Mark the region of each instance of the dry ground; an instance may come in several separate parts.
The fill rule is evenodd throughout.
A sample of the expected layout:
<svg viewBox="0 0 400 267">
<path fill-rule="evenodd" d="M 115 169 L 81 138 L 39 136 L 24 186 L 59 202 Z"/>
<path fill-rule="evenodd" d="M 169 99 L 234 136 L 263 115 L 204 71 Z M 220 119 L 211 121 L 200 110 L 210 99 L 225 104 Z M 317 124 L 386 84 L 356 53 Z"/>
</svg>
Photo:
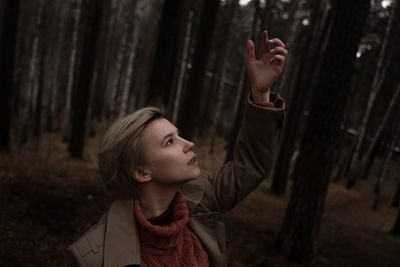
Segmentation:
<svg viewBox="0 0 400 267">
<path fill-rule="evenodd" d="M 96 139 L 89 139 L 84 160 L 70 160 L 65 152 L 65 146 L 57 141 L 60 137 L 48 135 L 45 142 L 39 143 L 39 153 L 31 152 L 34 146 L 26 146 L 23 151 L 12 155 L 0 155 L 0 266 L 63 266 L 63 253 L 67 245 L 79 236 L 92 224 L 96 222 L 111 202 L 104 193 L 96 170 L 95 153 Z M 227 230 L 230 242 L 230 265 L 235 266 L 400 266 L 400 237 L 393 237 L 389 232 L 395 220 L 397 210 L 389 207 L 396 185 L 395 179 L 387 179 L 384 183 L 379 212 L 370 209 L 374 197 L 372 191 L 374 180 L 359 181 L 355 189 L 349 191 L 341 184 L 331 184 L 327 198 L 325 212 L 318 245 L 318 253 L 310 260 L 302 262 L 291 262 L 272 248 L 283 219 L 288 197 L 276 197 L 269 192 L 269 179 L 233 210 L 226 215 Z M 202 170 L 207 171 L 214 169 L 224 161 L 223 143 L 219 141 L 214 154 L 209 156 L 208 149 L 209 140 L 197 140 L 197 152 L 200 156 Z M 394 162 L 388 177 L 397 176 L 400 169 Z"/>
</svg>

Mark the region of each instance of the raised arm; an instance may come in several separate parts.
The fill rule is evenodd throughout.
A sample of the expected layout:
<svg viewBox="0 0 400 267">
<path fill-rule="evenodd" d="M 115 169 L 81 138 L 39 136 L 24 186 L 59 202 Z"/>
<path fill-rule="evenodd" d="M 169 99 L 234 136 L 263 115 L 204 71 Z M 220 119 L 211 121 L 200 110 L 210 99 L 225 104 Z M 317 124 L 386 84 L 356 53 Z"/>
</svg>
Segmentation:
<svg viewBox="0 0 400 267">
<path fill-rule="evenodd" d="M 247 53 L 248 57 L 247 66 L 248 74 L 251 87 L 251 94 L 247 96 L 243 122 L 236 141 L 233 161 L 229 162 L 213 173 L 201 177 L 193 182 L 204 189 L 203 205 L 210 211 L 214 211 L 225 212 L 232 208 L 242 199 L 258 186 L 269 174 L 272 168 L 272 164 L 277 136 L 282 124 L 284 113 L 284 101 L 276 94 L 270 93 L 270 88 L 281 72 L 282 70 L 287 52 L 282 41 L 276 38 L 268 41 L 267 31 L 263 31 L 263 53 L 261 59 L 256 60 L 254 50 L 254 44 L 250 39 L 247 43 Z M 266 102 L 273 102 L 273 108 L 267 108 Z M 271 50 L 271 45 L 276 46 Z"/>
</svg>

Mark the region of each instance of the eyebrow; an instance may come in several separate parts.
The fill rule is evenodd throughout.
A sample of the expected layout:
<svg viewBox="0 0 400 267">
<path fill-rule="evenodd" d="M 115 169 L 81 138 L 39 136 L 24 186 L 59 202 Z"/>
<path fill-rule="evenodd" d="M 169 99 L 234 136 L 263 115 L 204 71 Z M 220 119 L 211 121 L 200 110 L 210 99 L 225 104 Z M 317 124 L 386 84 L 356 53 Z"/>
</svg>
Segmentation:
<svg viewBox="0 0 400 267">
<path fill-rule="evenodd" d="M 176 127 L 175 132 L 172 132 L 164 136 L 161 143 L 162 145 L 165 141 L 165 140 L 171 137 L 176 133 L 177 134 L 179 134 L 179 131 Z"/>
<path fill-rule="evenodd" d="M 165 140 L 173 136 L 174 134 L 175 133 L 171 133 L 167 134 L 167 135 L 163 137 L 162 142 L 163 144 Z"/>
</svg>

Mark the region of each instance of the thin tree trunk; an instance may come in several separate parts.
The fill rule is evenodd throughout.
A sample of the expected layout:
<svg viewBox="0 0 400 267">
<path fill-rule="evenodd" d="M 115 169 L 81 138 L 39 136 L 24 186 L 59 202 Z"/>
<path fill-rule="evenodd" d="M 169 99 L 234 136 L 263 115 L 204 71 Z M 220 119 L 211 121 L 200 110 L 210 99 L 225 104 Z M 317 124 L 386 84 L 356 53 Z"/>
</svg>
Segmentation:
<svg viewBox="0 0 400 267">
<path fill-rule="evenodd" d="M 368 121 L 378 93 L 381 88 L 383 78 L 381 76 L 385 75 L 382 70 L 384 66 L 384 62 L 390 33 L 392 28 L 394 15 L 396 10 L 396 2 L 395 2 L 390 16 L 387 25 L 383 43 L 381 48 L 376 71 L 373 82 L 367 105 L 363 118 L 359 127 L 359 133 L 356 148 L 352 156 L 348 177 L 347 188 L 353 187 L 357 179 L 360 174 L 360 155 L 363 142 L 366 134 L 367 126 Z"/>
<path fill-rule="evenodd" d="M 2 82 L 4 87 L 0 91 L 0 151 L 10 152 L 10 128 L 12 112 L 11 103 L 13 90 L 15 87 L 13 80 L 15 63 L 15 50 L 16 46 L 19 10 L 19 0 L 7 0 L 5 3 L 4 12 L 4 16 L 2 21 L 3 25 L 1 42 L 0 59 L 0 79 Z"/>
<path fill-rule="evenodd" d="M 153 34 L 155 28 L 157 24 L 157 14 L 161 8 L 161 5 L 164 3 L 161 1 L 153 1 L 150 14 L 148 18 L 148 22 L 146 23 L 144 43 L 143 51 L 139 61 L 140 69 L 139 67 L 136 75 L 136 79 L 134 87 L 135 89 L 135 100 L 134 107 L 137 108 L 145 106 L 146 96 L 145 98 L 146 92 L 146 83 L 150 66 L 149 65 L 151 51 L 152 46 L 147 44 L 149 44 L 152 42 L 154 37 Z"/>
<path fill-rule="evenodd" d="M 182 132 L 184 137 L 189 140 L 193 138 L 196 128 L 196 124 L 199 118 L 198 109 L 199 111 L 199 99 L 201 95 L 206 70 L 210 47 L 220 3 L 218 0 L 209 0 L 203 2 L 202 14 L 199 29 L 199 33 L 196 44 L 192 66 L 193 66 L 188 79 L 188 85 L 187 87 L 189 91 L 185 96 L 183 103 L 182 111 L 178 119 L 178 127 Z"/>
<path fill-rule="evenodd" d="M 395 105 L 397 101 L 398 97 L 400 93 L 400 83 L 399 83 L 392 98 L 391 99 L 390 103 L 387 108 L 382 119 L 381 118 L 380 123 L 374 135 L 366 153 L 364 153 L 362 157 L 360 166 L 361 170 L 363 170 L 367 168 L 367 164 L 371 154 L 375 146 L 375 145 L 379 138 L 388 120 L 390 115 L 392 114 L 393 108 Z"/>
<path fill-rule="evenodd" d="M 386 176 L 388 166 L 392 156 L 393 152 L 393 148 L 396 143 L 398 143 L 398 138 L 400 130 L 400 127 L 398 127 L 400 120 L 397 120 L 396 124 L 393 128 L 393 132 L 391 137 L 389 141 L 386 146 L 385 156 L 380 169 L 379 175 L 377 181 L 375 185 L 374 191 L 376 194 L 375 201 L 374 199 L 373 209 L 376 210 L 378 209 L 378 205 L 381 189 L 381 187 L 382 183 Z"/>
<path fill-rule="evenodd" d="M 291 32 L 296 32 L 296 28 L 299 26 L 293 26 L 293 25 L 295 22 L 295 14 L 297 7 L 297 2 L 299 1 L 291 1 L 290 3 L 289 10 L 288 19 L 286 23 L 284 32 L 281 38 L 283 39 L 281 40 L 285 43 L 288 41 L 291 34 Z"/>
<path fill-rule="evenodd" d="M 177 123 L 178 114 L 180 103 L 182 92 L 184 79 L 186 70 L 187 70 L 188 65 L 189 47 L 191 35 L 192 25 L 193 16 L 194 12 L 192 10 L 189 12 L 189 16 L 185 34 L 184 47 L 183 51 L 182 56 L 181 64 L 178 77 L 178 83 L 176 93 L 176 95 L 174 99 L 172 115 L 172 123 L 175 124 Z"/>
<path fill-rule="evenodd" d="M 112 52 L 116 50 L 110 45 L 116 40 L 120 40 L 114 36 L 120 36 L 120 31 L 117 30 L 117 24 L 116 22 L 120 15 L 118 12 L 117 0 L 105 1 L 103 9 L 106 14 L 104 16 L 104 21 L 107 21 L 107 25 L 103 31 L 102 29 L 101 36 L 99 41 L 99 45 L 104 45 L 104 49 L 100 58 L 99 65 L 98 76 L 95 80 L 94 88 L 97 88 L 93 92 L 91 116 L 91 119 L 96 119 L 101 120 L 101 119 L 105 113 L 106 115 L 108 111 L 105 107 L 105 101 L 109 78 L 110 77 L 109 72 L 110 68 L 114 65 L 110 62 L 115 62 L 115 58 Z"/>
<path fill-rule="evenodd" d="M 111 101 L 109 109 L 109 122 L 111 123 L 117 116 L 117 110 L 119 93 L 121 89 L 120 84 L 122 73 L 122 64 L 124 57 L 126 45 L 126 41 L 128 33 L 128 22 L 124 22 L 123 30 L 121 38 L 121 42 L 118 48 L 118 51 L 115 64 L 115 69 L 114 74 L 110 79 L 111 97 Z"/>
<path fill-rule="evenodd" d="M 38 92 L 36 98 L 36 102 L 35 117 L 33 131 L 33 136 L 37 138 L 41 137 L 40 136 L 41 124 L 42 103 L 42 99 L 44 83 L 44 53 L 42 53 L 40 60 L 40 65 L 38 84 Z"/>
<path fill-rule="evenodd" d="M 220 66 L 218 73 L 221 73 L 218 88 L 217 101 L 217 105 L 215 110 L 215 114 L 212 123 L 212 132 L 211 134 L 212 138 L 211 142 L 210 153 L 212 154 L 214 150 L 215 139 L 217 134 L 217 128 L 220 120 L 223 97 L 225 89 L 226 69 L 225 65 L 226 61 L 226 56 L 228 55 L 231 48 L 232 26 L 238 6 L 238 0 L 232 0 L 230 4 L 230 11 L 228 15 L 227 28 L 223 31 L 227 34 L 221 47 L 221 51 Z"/>
<path fill-rule="evenodd" d="M 244 105 L 245 101 L 244 100 L 249 86 L 248 83 L 248 78 L 246 70 L 247 70 L 247 55 L 245 51 L 244 56 L 245 60 L 243 68 L 244 74 L 242 71 L 244 82 L 243 80 L 242 87 L 238 89 L 240 98 L 238 102 L 237 112 L 235 113 L 235 117 L 232 129 L 230 135 L 228 139 L 228 147 L 225 162 L 228 162 L 232 160 L 237 136 L 239 132 L 242 120 L 243 114 Z M 260 1 L 256 0 L 254 3 L 254 12 L 250 37 L 251 41 L 256 39 L 256 31 L 259 27 L 259 23 Z"/>
<path fill-rule="evenodd" d="M 76 4 L 74 18 L 73 30 L 71 46 L 71 53 L 69 59 L 69 64 L 67 84 L 66 103 L 64 117 L 64 122 L 63 141 L 65 142 L 69 139 L 70 133 L 70 128 L 72 113 L 71 107 L 72 99 L 72 92 L 74 81 L 74 69 L 76 65 L 77 50 L 78 44 L 78 38 L 79 26 L 82 6 L 81 1 L 83 0 L 76 0 Z"/>
<path fill-rule="evenodd" d="M 392 204 L 393 207 L 398 207 L 396 208 L 400 207 L 400 181 L 398 181 L 397 185 L 397 189 L 395 195 L 393 199 Z"/>
<path fill-rule="evenodd" d="M 394 225 L 391 231 L 392 234 L 396 236 L 400 236 L 400 209 L 398 212 L 398 215 Z"/>
<path fill-rule="evenodd" d="M 55 124 L 55 119 L 58 118 L 59 120 L 58 114 L 56 109 L 59 105 L 58 100 L 58 93 L 61 89 L 57 86 L 60 84 L 59 81 L 60 66 L 61 52 L 63 47 L 62 43 L 64 42 L 65 29 L 64 25 L 66 20 L 64 17 L 66 15 L 61 15 L 55 28 L 51 30 L 55 33 L 55 37 L 52 37 L 57 40 L 51 43 L 51 49 L 49 54 L 52 66 L 51 69 L 50 85 L 50 89 L 47 106 L 47 112 L 46 131 L 53 131 Z M 60 126 L 57 122 L 57 128 Z M 64 10 L 61 12 L 65 12 Z"/>
<path fill-rule="evenodd" d="M 135 22 L 133 26 L 134 28 L 128 45 L 129 53 L 128 60 L 128 64 L 126 68 L 126 73 L 124 79 L 122 90 L 122 96 L 119 114 L 122 115 L 127 113 L 128 112 L 129 104 L 129 99 L 131 88 L 132 77 L 134 66 L 137 47 L 139 36 L 138 36 L 140 24 L 139 23 L 140 19 L 138 18 L 138 14 L 135 14 L 136 18 L 134 18 Z M 136 4 L 133 9 L 134 11 L 136 8 Z"/>
<path fill-rule="evenodd" d="M 28 129 L 32 126 L 30 116 L 35 109 L 35 97 L 37 93 L 37 80 L 38 58 L 38 50 L 40 34 L 40 30 L 42 18 L 43 6 L 43 0 L 40 0 L 38 4 L 38 11 L 37 16 L 35 22 L 35 33 L 32 46 L 32 53 L 29 70 L 28 79 L 28 86 L 25 97 L 25 106 L 22 117 L 21 124 L 21 133 L 19 145 L 22 145 L 26 143 L 28 138 Z"/>
<path fill-rule="evenodd" d="M 79 74 L 79 78 L 74 89 L 73 108 L 74 112 L 72 117 L 71 132 L 71 136 L 69 146 L 69 152 L 72 157 L 82 158 L 83 153 L 87 114 L 90 91 L 94 71 L 96 47 L 100 25 L 102 1 L 96 0 L 88 0 L 86 9 L 81 9 L 85 11 L 85 16 L 82 16 L 84 23 L 83 31 L 81 35 L 82 39 L 82 48 L 80 52 L 80 62 L 77 63 L 80 65 L 75 67 L 75 71 Z"/>
<path fill-rule="evenodd" d="M 178 50 L 178 45 L 180 33 L 180 27 L 182 24 L 184 2 L 183 0 L 165 0 L 162 12 L 157 40 L 157 45 L 155 53 L 153 65 L 151 73 L 151 79 L 149 88 L 147 90 L 147 97 L 146 104 L 148 104 L 166 107 L 168 103 L 172 87 L 174 76 L 174 69 L 176 65 Z"/>
</svg>

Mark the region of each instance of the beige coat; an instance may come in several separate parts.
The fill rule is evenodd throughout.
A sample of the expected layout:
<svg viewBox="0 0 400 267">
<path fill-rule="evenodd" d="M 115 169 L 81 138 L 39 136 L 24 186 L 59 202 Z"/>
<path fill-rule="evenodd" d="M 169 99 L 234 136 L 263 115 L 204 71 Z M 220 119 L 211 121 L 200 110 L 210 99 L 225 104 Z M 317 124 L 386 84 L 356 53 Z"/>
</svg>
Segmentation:
<svg viewBox="0 0 400 267">
<path fill-rule="evenodd" d="M 186 199 L 189 210 L 189 226 L 197 235 L 208 255 L 211 266 L 227 266 L 227 252 L 225 228 L 222 214 L 232 208 L 260 184 L 268 175 L 271 169 L 275 145 L 277 141 L 277 134 L 282 125 L 284 114 L 284 102 L 277 94 L 271 94 L 271 99 L 277 108 L 273 109 L 259 107 L 253 104 L 249 97 L 247 101 L 244 118 L 236 143 L 233 161 L 226 164 L 213 173 L 201 176 L 183 186 L 182 191 Z M 141 266 L 141 255 L 136 224 L 133 211 L 133 200 L 117 200 L 111 206 L 107 213 L 102 217 L 100 221 L 67 249 L 66 258 L 68 266 L 112 267 L 129 266 Z"/>
</svg>

